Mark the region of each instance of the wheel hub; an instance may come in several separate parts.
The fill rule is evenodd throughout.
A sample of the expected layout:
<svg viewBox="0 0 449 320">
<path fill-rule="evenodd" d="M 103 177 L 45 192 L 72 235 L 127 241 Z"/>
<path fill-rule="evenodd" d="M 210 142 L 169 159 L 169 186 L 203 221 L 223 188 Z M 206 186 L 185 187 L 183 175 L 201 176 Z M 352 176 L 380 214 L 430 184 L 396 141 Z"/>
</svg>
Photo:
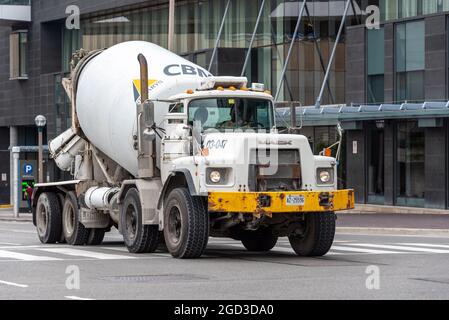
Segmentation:
<svg viewBox="0 0 449 320">
<path fill-rule="evenodd" d="M 40 235 L 44 235 L 46 231 L 47 227 L 47 211 L 44 205 L 42 204 L 41 203 L 38 207 L 36 213 L 37 211 L 37 225 L 38 231 Z"/>
<path fill-rule="evenodd" d="M 134 239 L 136 235 L 137 229 L 137 225 L 136 216 L 137 212 L 135 207 L 133 205 L 129 205 L 129 206 L 126 211 L 126 227 L 127 233 L 130 239 Z"/>
<path fill-rule="evenodd" d="M 169 219 L 168 224 L 168 229 L 171 241 L 175 243 L 179 242 L 181 235 L 181 226 L 182 228 L 180 209 L 176 206 L 175 206 L 171 208 L 168 219 Z"/>
</svg>

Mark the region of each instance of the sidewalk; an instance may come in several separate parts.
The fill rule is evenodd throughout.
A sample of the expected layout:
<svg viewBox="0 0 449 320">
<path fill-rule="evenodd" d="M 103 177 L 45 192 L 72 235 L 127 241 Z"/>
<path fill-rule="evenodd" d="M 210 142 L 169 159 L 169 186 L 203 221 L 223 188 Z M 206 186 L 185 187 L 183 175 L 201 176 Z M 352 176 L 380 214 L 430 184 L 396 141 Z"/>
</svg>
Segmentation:
<svg viewBox="0 0 449 320">
<path fill-rule="evenodd" d="M 0 221 L 6 221 L 25 222 L 32 222 L 32 214 L 28 213 L 21 213 L 19 214 L 19 218 L 15 218 L 14 215 L 13 210 L 10 208 L 0 208 Z"/>
<path fill-rule="evenodd" d="M 405 214 L 408 215 L 412 214 L 415 215 L 449 215 L 449 210 L 435 209 L 424 208 L 402 207 L 394 206 L 378 205 L 360 204 L 356 204 L 355 209 L 347 211 L 342 211 L 341 214 L 362 214 L 366 215 L 373 214 L 378 214 L 401 215 Z"/>
</svg>

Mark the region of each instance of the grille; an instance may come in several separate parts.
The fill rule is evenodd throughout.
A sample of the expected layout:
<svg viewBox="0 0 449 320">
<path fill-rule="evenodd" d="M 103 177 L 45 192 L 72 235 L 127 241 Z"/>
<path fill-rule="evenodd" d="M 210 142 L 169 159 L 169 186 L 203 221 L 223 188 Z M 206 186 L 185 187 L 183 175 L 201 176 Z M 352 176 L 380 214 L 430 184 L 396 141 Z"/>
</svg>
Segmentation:
<svg viewBox="0 0 449 320">
<path fill-rule="evenodd" d="M 249 176 L 249 187 L 251 191 L 296 191 L 301 189 L 301 171 L 299 150 L 290 149 L 282 150 L 269 150 L 257 149 L 251 151 L 250 157 Z"/>
</svg>

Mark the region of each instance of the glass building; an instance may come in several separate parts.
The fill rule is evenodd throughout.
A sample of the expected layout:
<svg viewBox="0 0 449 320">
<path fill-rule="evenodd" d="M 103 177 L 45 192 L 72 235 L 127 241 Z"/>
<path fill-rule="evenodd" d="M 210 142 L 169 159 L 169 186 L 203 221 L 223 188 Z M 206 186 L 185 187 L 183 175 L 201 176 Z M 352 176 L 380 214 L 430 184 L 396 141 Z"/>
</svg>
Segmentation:
<svg viewBox="0 0 449 320">
<path fill-rule="evenodd" d="M 315 155 L 338 140 L 336 125 L 339 120 L 343 123 L 345 131 L 339 168 L 339 183 L 341 187 L 355 188 L 357 203 L 449 209 L 449 110 L 432 109 L 414 110 L 426 101 L 439 102 L 449 100 L 449 0 L 354 0 L 349 9 L 343 32 L 336 46 L 335 58 L 330 65 L 329 82 L 325 87 L 321 105 L 355 107 L 398 104 L 411 112 L 379 112 L 375 116 L 355 113 L 354 119 L 343 121 L 339 117 L 320 114 L 311 118 L 298 116 L 299 133 L 308 137 Z M 99 0 L 77 0 L 81 15 L 80 29 L 66 29 L 66 8 L 70 1 L 31 0 L 0 0 L 0 5 L 11 4 L 30 6 L 32 21 L 13 22 L 0 20 L 0 69 L 7 73 L 0 73 L 0 157 L 10 157 L 9 148 L 16 145 L 36 145 L 34 121 L 35 114 L 45 114 L 49 120 L 45 135 L 51 140 L 71 125 L 70 104 L 61 84 L 62 78 L 68 75 L 72 53 L 81 48 L 88 50 L 103 49 L 124 41 L 145 40 L 168 48 L 169 0 L 123 0 L 119 1 Z M 262 82 L 274 93 L 279 90 L 279 105 L 314 106 L 323 84 L 324 74 L 336 41 L 347 0 L 307 0 L 308 11 L 303 15 L 296 38 L 294 34 L 303 0 L 231 0 L 211 70 L 213 74 L 240 76 L 259 13 L 261 17 L 250 53 L 249 63 L 243 73 L 252 82 Z M 204 67 L 209 66 L 228 0 L 176 0 L 173 51 Z M 378 29 L 368 29 L 364 20 L 378 7 L 380 25 Z M 63 176 L 49 162 L 48 176 L 55 181 Z M 292 52 L 283 80 L 281 75 L 291 43 Z M 0 203 L 10 196 L 0 182 Z M 7 161 L 0 161 L 0 172 L 11 172 Z M 35 154 L 26 154 L 25 158 L 34 159 Z"/>
<path fill-rule="evenodd" d="M 298 35 L 293 48 L 293 53 L 286 74 L 280 100 L 291 101 L 299 101 L 306 106 L 314 104 L 324 77 L 323 69 L 328 63 L 331 50 L 335 43 L 345 6 L 345 0 L 329 1 L 309 1 L 308 6 L 309 15 L 304 14 Z M 78 47 L 89 50 L 105 48 L 124 41 L 139 40 L 150 41 L 167 48 L 168 30 L 168 4 L 162 4 L 138 9 L 107 13 L 97 12 L 92 15 L 83 16 L 81 23 L 81 30 L 68 30 L 64 28 L 63 34 L 64 60 L 65 70 L 68 70 L 71 55 Z M 265 83 L 274 93 L 277 89 L 281 72 L 300 12 L 302 1 L 292 1 L 273 0 L 265 1 L 251 54 L 251 60 L 244 74 L 252 81 Z M 178 54 L 185 55 L 196 53 L 194 62 L 206 67 L 209 61 L 203 51 L 214 47 L 228 0 L 202 1 L 177 1 L 174 49 Z M 232 1 L 225 20 L 223 32 L 220 38 L 219 47 L 246 50 L 249 45 L 262 4 L 262 0 L 249 0 L 245 1 Z M 330 77 L 330 90 L 325 92 L 324 103 L 343 103 L 345 90 L 345 40 L 344 36 L 340 39 Z M 347 23 L 349 25 L 355 24 L 358 17 L 351 8 Z M 360 15 L 360 1 L 354 1 L 356 13 Z M 244 61 L 235 61 L 238 65 Z"/>
</svg>

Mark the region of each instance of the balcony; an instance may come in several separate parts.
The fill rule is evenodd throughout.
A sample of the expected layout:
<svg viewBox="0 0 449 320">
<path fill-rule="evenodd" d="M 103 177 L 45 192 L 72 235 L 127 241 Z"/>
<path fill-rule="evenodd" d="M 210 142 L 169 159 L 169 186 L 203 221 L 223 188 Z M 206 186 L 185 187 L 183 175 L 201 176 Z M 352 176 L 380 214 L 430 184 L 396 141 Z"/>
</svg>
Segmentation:
<svg viewBox="0 0 449 320">
<path fill-rule="evenodd" d="M 27 22 L 31 22 L 31 0 L 0 0 L 0 25 L 5 25 L 9 26 L 16 23 Z"/>
</svg>

